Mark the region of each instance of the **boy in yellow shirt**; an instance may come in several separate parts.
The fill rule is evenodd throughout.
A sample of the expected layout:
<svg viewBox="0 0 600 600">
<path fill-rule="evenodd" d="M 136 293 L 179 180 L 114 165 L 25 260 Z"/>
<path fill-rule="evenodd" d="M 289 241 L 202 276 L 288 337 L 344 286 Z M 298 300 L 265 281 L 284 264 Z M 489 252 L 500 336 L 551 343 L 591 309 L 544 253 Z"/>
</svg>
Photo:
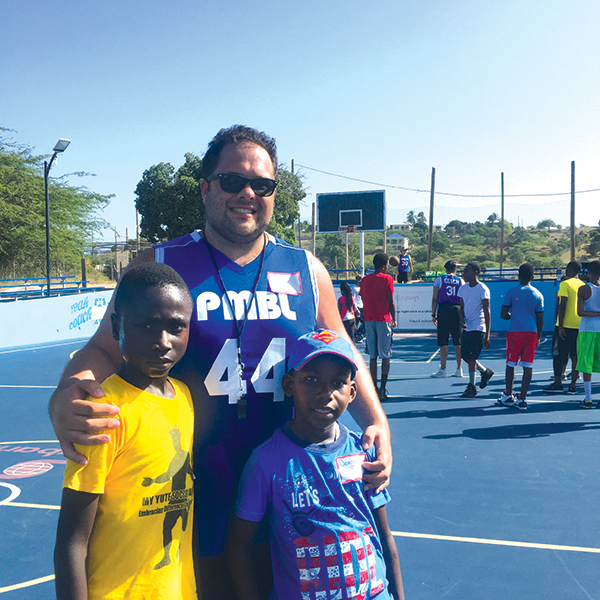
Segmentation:
<svg viewBox="0 0 600 600">
<path fill-rule="evenodd" d="M 581 319 L 577 312 L 577 297 L 578 289 L 585 284 L 579 279 L 578 275 L 581 269 L 581 263 L 577 261 L 570 261 L 566 268 L 566 277 L 560 284 L 558 295 L 559 304 L 556 325 L 553 337 L 553 359 L 554 381 L 550 386 L 544 389 L 545 392 L 554 393 L 563 393 L 562 380 L 562 374 L 570 356 L 572 363 L 571 381 L 567 393 L 576 394 L 576 382 L 580 373 L 576 370 L 577 360 L 577 338 Z"/>
<path fill-rule="evenodd" d="M 111 315 L 114 338 L 119 341 L 123 362 L 122 367 L 101 385 L 106 396 L 101 400 L 119 406 L 121 426 L 108 431 L 110 443 L 76 448 L 89 459 L 85 466 L 69 461 L 66 469 L 55 551 L 56 592 L 58 600 L 140 599 L 144 598 L 193 600 L 197 599 L 192 555 L 193 475 L 191 461 L 193 434 L 193 406 L 188 388 L 182 383 L 167 377 L 171 368 L 185 353 L 193 304 L 189 291 L 181 278 L 172 268 L 160 263 L 145 263 L 129 271 L 123 276 L 115 295 L 115 313 Z"/>
</svg>

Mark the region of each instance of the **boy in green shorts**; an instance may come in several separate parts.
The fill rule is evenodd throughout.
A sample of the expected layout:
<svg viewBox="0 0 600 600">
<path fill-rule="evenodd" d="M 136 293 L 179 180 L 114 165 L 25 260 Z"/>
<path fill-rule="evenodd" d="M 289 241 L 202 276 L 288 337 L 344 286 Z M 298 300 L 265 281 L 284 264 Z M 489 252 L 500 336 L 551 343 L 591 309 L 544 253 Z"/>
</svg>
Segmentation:
<svg viewBox="0 0 600 600">
<path fill-rule="evenodd" d="M 193 302 L 185 283 L 172 268 L 160 263 L 145 263 L 124 274 L 115 294 L 115 313 L 111 315 L 113 336 L 119 342 L 123 360 L 121 368 L 101 385 L 106 396 L 101 400 L 119 406 L 120 427 L 108 431 L 109 444 L 76 447 L 88 460 L 87 465 L 67 462 L 55 551 L 56 592 L 58 600 L 98 600 L 106 598 L 176 598 L 180 600 L 197 599 L 192 553 L 193 475 L 191 461 L 193 433 L 193 406 L 188 388 L 182 383 L 167 377 L 171 368 L 185 354 Z"/>
<path fill-rule="evenodd" d="M 578 288 L 577 305 L 577 311 L 581 319 L 577 341 L 577 370 L 583 373 L 585 398 L 580 404 L 583 408 L 593 408 L 591 393 L 591 373 L 600 373 L 600 261 L 597 260 L 589 263 L 588 269 L 589 283 Z"/>
</svg>

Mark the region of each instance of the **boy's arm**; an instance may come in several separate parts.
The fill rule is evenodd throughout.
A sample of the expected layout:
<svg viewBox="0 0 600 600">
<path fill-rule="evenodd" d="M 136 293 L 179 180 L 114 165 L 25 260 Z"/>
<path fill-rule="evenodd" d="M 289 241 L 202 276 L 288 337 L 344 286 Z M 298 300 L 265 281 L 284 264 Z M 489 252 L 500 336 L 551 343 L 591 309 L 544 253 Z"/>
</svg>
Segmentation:
<svg viewBox="0 0 600 600">
<path fill-rule="evenodd" d="M 484 340 L 484 345 L 485 349 L 489 349 L 490 345 L 491 312 L 490 311 L 490 298 L 483 298 L 481 301 L 483 310 L 486 329 Z"/>
<path fill-rule="evenodd" d="M 460 321 L 463 328 L 466 329 L 466 325 L 464 311 L 464 301 L 462 297 L 460 297 L 459 312 Z"/>
<path fill-rule="evenodd" d="M 57 596 L 57 600 L 87 600 L 88 596 L 86 563 L 88 550 L 88 545 L 97 510 L 99 495 L 64 488 L 63 493 L 57 531 L 57 536 L 54 554 L 55 576 L 55 584 Z"/>
<path fill-rule="evenodd" d="M 253 557 L 254 539 L 259 523 L 244 520 L 235 515 L 231 525 L 228 543 L 227 555 L 234 586 L 239 600 L 261 600 L 257 573 L 254 564 Z"/>
<path fill-rule="evenodd" d="M 543 329 L 544 316 L 544 312 L 537 312 L 536 315 L 536 320 L 537 336 L 536 347 L 539 347 L 540 342 Z"/>
<path fill-rule="evenodd" d="M 586 286 L 582 286 L 578 289 L 577 302 L 577 312 L 580 317 L 600 317 L 600 312 L 594 311 L 590 311 L 585 309 L 585 303 L 591 296 L 591 290 L 589 286 L 585 285 Z"/>
<path fill-rule="evenodd" d="M 387 578 L 389 583 L 389 590 L 395 600 L 403 600 L 405 599 L 401 572 L 397 547 L 393 536 L 389 527 L 385 505 L 372 510 L 373 515 L 381 542 L 386 569 Z"/>
<path fill-rule="evenodd" d="M 388 294 L 388 308 L 390 313 L 392 317 L 392 328 L 395 328 L 397 323 L 396 322 L 396 310 L 395 305 L 394 298 L 393 294 Z"/>
<path fill-rule="evenodd" d="M 559 334 L 562 339 L 566 339 L 566 333 L 564 330 L 564 319 L 566 314 L 566 310 L 568 299 L 566 296 L 559 296 L 558 316 L 558 320 Z"/>
<path fill-rule="evenodd" d="M 439 296 L 439 287 L 434 285 L 433 287 L 432 300 L 432 317 L 434 325 L 437 325 L 437 317 L 436 315 Z"/>
</svg>

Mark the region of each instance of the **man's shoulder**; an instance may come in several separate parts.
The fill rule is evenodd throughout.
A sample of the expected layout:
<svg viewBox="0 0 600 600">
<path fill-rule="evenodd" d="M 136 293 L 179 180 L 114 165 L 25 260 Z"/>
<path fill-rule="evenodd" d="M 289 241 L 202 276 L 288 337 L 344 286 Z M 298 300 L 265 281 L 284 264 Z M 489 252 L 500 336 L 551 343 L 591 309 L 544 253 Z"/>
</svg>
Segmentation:
<svg viewBox="0 0 600 600">
<path fill-rule="evenodd" d="M 161 249 L 183 247 L 188 246 L 192 244 L 197 244 L 204 241 L 202 236 L 200 230 L 195 230 L 185 235 L 154 245 L 154 249 Z"/>
</svg>

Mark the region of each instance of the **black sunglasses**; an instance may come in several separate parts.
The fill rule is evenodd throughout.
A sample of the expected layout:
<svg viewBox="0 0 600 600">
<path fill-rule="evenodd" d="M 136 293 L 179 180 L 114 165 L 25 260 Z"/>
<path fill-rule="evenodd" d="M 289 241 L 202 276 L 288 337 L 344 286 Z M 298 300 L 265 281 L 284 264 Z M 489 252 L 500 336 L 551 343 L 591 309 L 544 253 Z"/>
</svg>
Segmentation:
<svg viewBox="0 0 600 600">
<path fill-rule="evenodd" d="M 265 197 L 271 196 L 274 192 L 277 184 L 276 180 L 261 177 L 249 178 L 233 173 L 221 173 L 209 175 L 206 179 L 209 183 L 218 178 L 220 182 L 221 189 L 227 193 L 238 193 L 248 185 L 258 196 Z"/>
</svg>

